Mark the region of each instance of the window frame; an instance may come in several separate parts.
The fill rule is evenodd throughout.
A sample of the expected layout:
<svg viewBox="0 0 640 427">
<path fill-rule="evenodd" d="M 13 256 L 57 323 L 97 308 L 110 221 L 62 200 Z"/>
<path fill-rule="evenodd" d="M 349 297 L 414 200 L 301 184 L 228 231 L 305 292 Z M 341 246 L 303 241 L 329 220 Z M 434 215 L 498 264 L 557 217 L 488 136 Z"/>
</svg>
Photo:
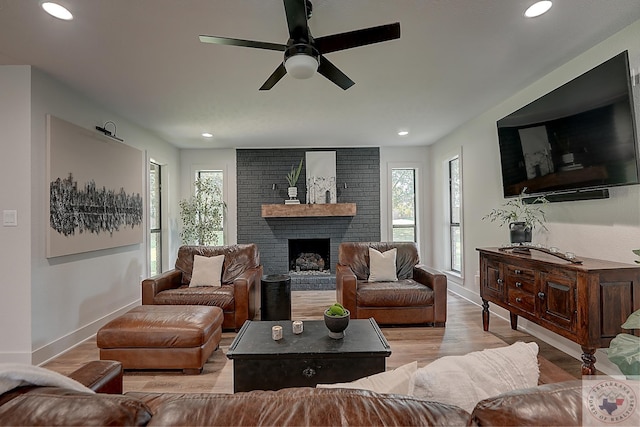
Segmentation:
<svg viewBox="0 0 640 427">
<path fill-rule="evenodd" d="M 149 227 L 148 226 L 149 234 L 148 249 L 149 253 L 148 260 L 149 264 L 148 268 L 150 277 L 159 274 L 163 271 L 163 246 L 162 242 L 163 230 L 162 226 L 163 218 L 163 213 L 162 204 L 163 200 L 162 193 L 162 165 L 150 158 L 149 163 L 149 211 L 148 215 Z M 156 175 L 157 183 L 157 192 L 158 196 L 157 205 L 157 218 L 155 222 L 157 227 L 152 228 L 151 214 L 153 205 L 151 174 L 153 169 L 157 169 Z M 156 252 L 159 250 L 159 254 L 155 255 L 156 268 L 152 269 L 152 247 L 151 249 L 152 240 L 151 236 L 155 234 L 156 236 Z"/>
<path fill-rule="evenodd" d="M 464 275 L 464 254 L 463 231 L 463 201 L 462 166 L 462 154 L 461 152 L 446 159 L 445 165 L 445 183 L 446 187 L 445 191 L 446 197 L 446 230 L 447 254 L 446 267 L 448 272 L 462 278 Z M 455 207 L 453 204 L 454 198 L 453 196 L 454 190 L 452 171 L 452 163 L 457 161 L 458 171 L 458 180 L 459 206 Z M 459 270 L 454 266 L 457 256 L 453 253 L 456 249 L 456 242 L 454 242 L 454 230 L 457 230 L 458 234 L 457 244 L 459 247 Z M 458 209 L 458 221 L 456 222 L 454 218 L 454 210 Z"/>
<path fill-rule="evenodd" d="M 203 176 L 203 173 L 217 173 L 221 174 L 221 185 L 220 189 L 222 196 L 222 201 L 226 203 L 225 198 L 226 200 L 225 181 L 226 183 L 225 174 L 225 170 L 217 168 L 199 168 L 194 171 L 196 181 Z M 226 209 L 223 209 L 221 225 L 222 229 L 218 231 L 220 231 L 221 240 L 218 245 L 226 245 L 228 240 L 227 233 L 226 221 L 227 215 Z M 196 191 L 192 184 L 192 192 Z"/>
<path fill-rule="evenodd" d="M 411 166 L 397 166 L 391 165 L 390 170 L 390 192 L 389 190 L 390 198 L 390 226 L 391 224 L 390 233 L 390 241 L 396 242 L 394 230 L 398 229 L 413 229 L 413 238 L 412 242 L 418 244 L 418 190 L 417 192 L 418 184 L 418 168 Z M 393 201 L 394 197 L 393 190 L 394 170 L 410 170 L 413 174 L 413 221 L 414 221 L 412 225 L 395 225 L 393 216 L 394 206 Z"/>
</svg>

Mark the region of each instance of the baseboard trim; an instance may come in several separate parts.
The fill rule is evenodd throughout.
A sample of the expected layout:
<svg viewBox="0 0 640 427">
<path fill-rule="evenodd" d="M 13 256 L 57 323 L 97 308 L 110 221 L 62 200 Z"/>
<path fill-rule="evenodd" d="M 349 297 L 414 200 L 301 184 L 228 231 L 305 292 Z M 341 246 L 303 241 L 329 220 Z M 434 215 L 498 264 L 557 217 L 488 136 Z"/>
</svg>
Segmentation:
<svg viewBox="0 0 640 427">
<path fill-rule="evenodd" d="M 90 323 L 52 342 L 33 351 L 31 355 L 31 360 L 33 365 L 41 365 L 46 363 L 75 347 L 79 345 L 88 339 L 96 335 L 98 330 L 107 323 L 112 320 L 128 311 L 134 307 L 140 305 L 141 299 L 137 300 L 109 314 L 97 319 Z"/>
</svg>

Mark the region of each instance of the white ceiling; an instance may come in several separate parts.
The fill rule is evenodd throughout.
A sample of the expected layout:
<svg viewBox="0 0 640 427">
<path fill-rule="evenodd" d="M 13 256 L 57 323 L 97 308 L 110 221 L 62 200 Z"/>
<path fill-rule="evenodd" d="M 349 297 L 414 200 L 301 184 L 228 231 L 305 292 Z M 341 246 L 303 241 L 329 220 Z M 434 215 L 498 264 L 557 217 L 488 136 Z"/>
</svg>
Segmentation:
<svg viewBox="0 0 640 427">
<path fill-rule="evenodd" d="M 345 92 L 318 74 L 309 80 L 296 80 L 287 75 L 270 91 L 257 90 L 282 60 L 281 52 L 200 43 L 197 35 L 206 34 L 286 44 L 288 33 L 282 0 L 60 0 L 76 17 L 68 23 L 48 16 L 39 7 L 39 0 L 0 0 L 0 64 L 30 64 L 44 71 L 124 117 L 148 129 L 177 146 L 188 148 L 229 147 L 370 146 L 424 145 L 432 143 L 475 116 L 640 18 L 640 0 L 557 0 L 548 14 L 532 19 L 523 18 L 523 11 L 534 0 L 313 0 L 314 12 L 309 24 L 313 35 L 319 37 L 398 21 L 401 25 L 401 39 L 328 54 L 327 58 L 357 83 Z M 216 135 L 210 141 L 200 136 L 206 130 Z M 401 128 L 411 132 L 404 138 L 396 135 Z"/>
</svg>

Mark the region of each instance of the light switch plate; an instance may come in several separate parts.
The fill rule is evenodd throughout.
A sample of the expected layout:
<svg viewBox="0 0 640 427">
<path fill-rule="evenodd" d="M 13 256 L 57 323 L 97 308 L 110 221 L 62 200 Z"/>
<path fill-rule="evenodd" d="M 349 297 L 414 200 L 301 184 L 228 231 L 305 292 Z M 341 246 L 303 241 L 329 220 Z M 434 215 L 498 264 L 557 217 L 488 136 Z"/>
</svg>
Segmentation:
<svg viewBox="0 0 640 427">
<path fill-rule="evenodd" d="M 17 226 L 17 210 L 4 210 L 3 213 L 3 226 Z"/>
</svg>

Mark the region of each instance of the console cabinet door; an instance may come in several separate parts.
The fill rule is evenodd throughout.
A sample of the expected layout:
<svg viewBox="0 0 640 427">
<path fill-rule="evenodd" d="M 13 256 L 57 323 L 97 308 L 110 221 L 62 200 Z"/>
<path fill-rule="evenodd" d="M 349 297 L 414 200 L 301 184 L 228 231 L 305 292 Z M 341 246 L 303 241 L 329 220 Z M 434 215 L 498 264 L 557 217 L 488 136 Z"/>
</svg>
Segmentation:
<svg viewBox="0 0 640 427">
<path fill-rule="evenodd" d="M 486 257 L 482 257 L 481 274 L 482 279 L 481 288 L 481 297 L 488 300 L 505 301 L 505 284 L 501 273 L 502 263 L 492 258 Z"/>
<path fill-rule="evenodd" d="M 576 289 L 576 279 L 575 275 L 567 275 L 550 272 L 540 271 L 540 291 L 538 295 L 540 306 L 540 317 L 551 324 L 550 326 L 555 326 L 572 333 L 576 333 L 576 325 L 577 313 L 576 302 L 577 298 Z"/>
</svg>

